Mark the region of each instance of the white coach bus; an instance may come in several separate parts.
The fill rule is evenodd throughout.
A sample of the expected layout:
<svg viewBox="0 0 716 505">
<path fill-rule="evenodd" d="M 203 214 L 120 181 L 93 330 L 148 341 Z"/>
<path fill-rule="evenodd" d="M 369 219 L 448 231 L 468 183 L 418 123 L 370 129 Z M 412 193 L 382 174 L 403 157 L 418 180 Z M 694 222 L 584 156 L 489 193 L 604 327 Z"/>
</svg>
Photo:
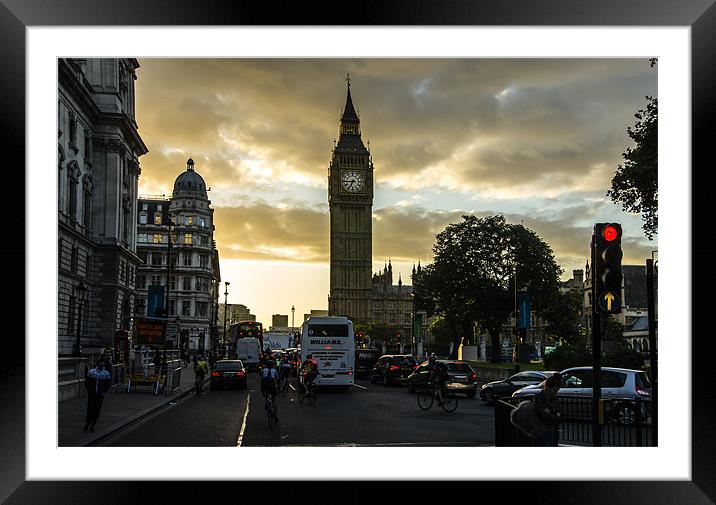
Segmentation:
<svg viewBox="0 0 716 505">
<path fill-rule="evenodd" d="M 319 376 L 315 379 L 315 384 L 323 386 L 342 386 L 347 387 L 354 384 L 355 354 L 355 345 L 353 323 L 346 317 L 312 317 L 303 322 L 301 329 L 301 362 L 305 360 L 310 353 L 318 365 Z"/>
</svg>

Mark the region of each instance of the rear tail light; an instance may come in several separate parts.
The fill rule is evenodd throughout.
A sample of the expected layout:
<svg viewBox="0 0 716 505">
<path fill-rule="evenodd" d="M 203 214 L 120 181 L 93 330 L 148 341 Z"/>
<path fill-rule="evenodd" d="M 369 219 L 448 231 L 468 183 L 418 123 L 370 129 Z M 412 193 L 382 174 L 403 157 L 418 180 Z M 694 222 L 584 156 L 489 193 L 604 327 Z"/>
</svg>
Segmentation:
<svg viewBox="0 0 716 505">
<path fill-rule="evenodd" d="M 472 373 L 471 376 L 471 380 L 473 381 L 477 380 L 477 375 L 476 373 Z"/>
<path fill-rule="evenodd" d="M 212 377 L 216 377 L 220 376 L 220 373 L 215 371 L 214 370 L 211 374 Z"/>
<path fill-rule="evenodd" d="M 636 393 L 642 396 L 650 396 L 650 391 L 643 389 L 639 387 L 636 387 Z"/>
<path fill-rule="evenodd" d="M 238 370 L 236 374 L 237 377 L 242 377 L 247 374 L 245 370 Z"/>
<path fill-rule="evenodd" d="M 390 371 L 398 370 L 400 367 L 396 365 L 391 365 L 389 368 Z"/>
<path fill-rule="evenodd" d="M 348 373 L 348 375 L 352 375 L 353 373 L 353 369 L 354 368 L 350 367 Z"/>
</svg>

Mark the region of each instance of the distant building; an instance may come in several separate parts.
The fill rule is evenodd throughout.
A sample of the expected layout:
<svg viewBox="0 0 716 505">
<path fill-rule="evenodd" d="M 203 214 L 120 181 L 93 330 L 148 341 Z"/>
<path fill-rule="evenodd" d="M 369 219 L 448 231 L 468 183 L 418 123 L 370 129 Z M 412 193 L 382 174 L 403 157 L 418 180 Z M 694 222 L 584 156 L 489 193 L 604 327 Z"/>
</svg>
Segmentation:
<svg viewBox="0 0 716 505">
<path fill-rule="evenodd" d="M 135 58 L 103 59 L 75 59 L 61 58 L 57 60 L 58 78 L 58 179 L 58 353 L 62 356 L 74 353 L 78 330 L 82 350 L 85 355 L 97 354 L 106 346 L 112 346 L 117 330 L 132 331 L 136 273 L 140 262 L 136 252 L 136 227 L 138 179 L 141 172 L 139 158 L 149 151 L 139 135 L 135 115 L 135 85 L 138 62 Z M 80 306 L 79 290 L 80 281 L 87 287 L 84 305 Z"/>
<path fill-rule="evenodd" d="M 288 328 L 288 315 L 275 314 L 273 315 L 272 316 L 272 322 L 271 326 L 274 327 Z"/>
</svg>

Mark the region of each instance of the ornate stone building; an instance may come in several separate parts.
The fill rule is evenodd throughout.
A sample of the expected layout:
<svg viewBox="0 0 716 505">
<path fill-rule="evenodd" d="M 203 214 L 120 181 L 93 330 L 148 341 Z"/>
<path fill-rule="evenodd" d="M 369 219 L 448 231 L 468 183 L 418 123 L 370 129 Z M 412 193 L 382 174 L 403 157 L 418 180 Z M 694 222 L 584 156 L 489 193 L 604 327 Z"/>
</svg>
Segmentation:
<svg viewBox="0 0 716 505">
<path fill-rule="evenodd" d="M 184 346 L 190 349 L 210 349 L 212 338 L 218 338 L 215 322 L 219 313 L 218 300 L 220 280 L 218 253 L 213 236 L 213 213 L 204 180 L 194 169 L 194 161 L 190 158 L 187 162 L 186 171 L 177 176 L 171 198 L 141 198 L 139 202 L 138 225 L 138 252 L 143 264 L 139 267 L 137 287 L 138 295 L 135 313 L 137 317 L 154 316 L 150 313 L 155 305 L 150 299 L 150 294 L 154 291 L 150 286 L 158 286 L 163 300 L 167 295 L 167 276 L 169 276 L 167 338 L 172 340 L 172 346 Z M 172 242 L 170 247 L 168 240 L 170 221 L 172 232 Z"/>
<path fill-rule="evenodd" d="M 135 84 L 138 61 L 132 58 L 116 59 L 58 59 L 58 351 L 61 356 L 74 353 L 78 334 L 84 354 L 93 354 L 112 344 L 116 330 L 132 330 L 135 278 L 139 260 L 136 254 L 135 232 L 138 177 L 140 173 L 139 157 L 149 152 L 139 135 L 135 115 Z M 84 304 L 80 304 L 80 283 L 87 288 Z"/>
</svg>

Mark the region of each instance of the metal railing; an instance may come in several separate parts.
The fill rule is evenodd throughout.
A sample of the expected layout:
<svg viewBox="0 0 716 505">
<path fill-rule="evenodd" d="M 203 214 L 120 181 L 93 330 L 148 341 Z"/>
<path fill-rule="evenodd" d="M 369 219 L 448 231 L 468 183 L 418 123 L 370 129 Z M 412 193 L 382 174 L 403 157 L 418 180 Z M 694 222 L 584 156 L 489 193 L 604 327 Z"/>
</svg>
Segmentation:
<svg viewBox="0 0 716 505">
<path fill-rule="evenodd" d="M 620 398 L 608 398 L 601 401 L 600 421 L 603 446 L 651 446 L 653 442 L 651 423 L 651 400 Z M 592 397 L 557 397 L 563 420 L 558 429 L 558 441 L 566 444 L 585 445 L 593 445 L 592 436 Z M 533 397 L 508 397 L 495 400 L 495 446 L 531 445 L 531 439 L 523 434 L 510 422 L 509 413 L 522 401 L 532 401 Z"/>
<path fill-rule="evenodd" d="M 60 384 L 71 381 L 84 380 L 87 369 L 87 358 L 83 357 L 80 358 L 76 357 L 60 357 L 58 360 L 58 383 Z"/>
<path fill-rule="evenodd" d="M 180 360 L 176 359 L 167 362 L 167 378 L 165 383 L 164 392 L 166 394 L 170 394 L 179 389 L 181 380 L 181 376 L 182 368 Z"/>
</svg>

